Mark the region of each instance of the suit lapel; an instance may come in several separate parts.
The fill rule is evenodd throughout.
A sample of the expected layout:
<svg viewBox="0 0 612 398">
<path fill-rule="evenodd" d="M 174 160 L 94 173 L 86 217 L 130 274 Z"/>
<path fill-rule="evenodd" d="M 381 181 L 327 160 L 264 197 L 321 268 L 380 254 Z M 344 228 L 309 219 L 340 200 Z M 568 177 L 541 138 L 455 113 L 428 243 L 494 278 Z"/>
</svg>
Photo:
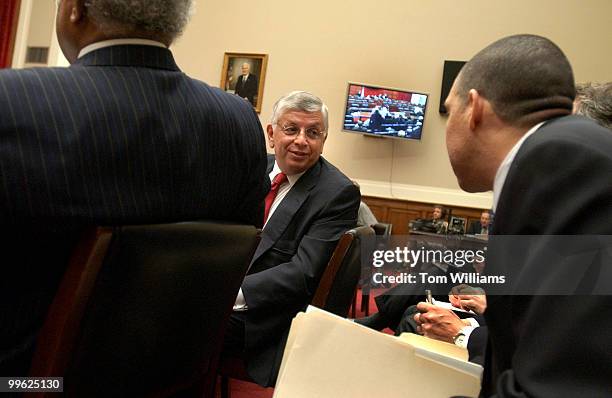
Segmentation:
<svg viewBox="0 0 612 398">
<path fill-rule="evenodd" d="M 259 257 L 273 246 L 277 242 L 284 232 L 289 224 L 293 221 L 295 215 L 302 205 L 308 198 L 311 190 L 315 185 L 318 180 L 321 170 L 321 159 L 316 164 L 307 171 L 296 183 L 290 190 L 278 206 L 263 230 L 262 235 L 262 239 L 256 251 L 251 264 L 255 262 Z M 274 159 L 272 157 L 272 167 Z"/>
</svg>

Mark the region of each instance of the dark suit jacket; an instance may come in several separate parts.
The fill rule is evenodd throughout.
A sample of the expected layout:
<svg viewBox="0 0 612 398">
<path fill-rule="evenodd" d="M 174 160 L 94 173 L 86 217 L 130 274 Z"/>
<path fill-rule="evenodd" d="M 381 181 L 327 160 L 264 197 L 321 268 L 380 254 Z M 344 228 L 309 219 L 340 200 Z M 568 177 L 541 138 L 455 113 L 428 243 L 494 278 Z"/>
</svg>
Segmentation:
<svg viewBox="0 0 612 398">
<path fill-rule="evenodd" d="M 265 143 L 260 123 L 252 107 L 235 96 L 188 77 L 177 67 L 169 50 L 155 47 L 130 45 L 105 48 L 89 53 L 68 68 L 47 68 L 0 71 L 0 215 L 3 274 L 0 280 L 0 375 L 25 375 L 34 341 L 78 235 L 87 226 L 100 225 L 165 222 L 201 219 L 214 219 L 261 225 L 263 199 L 270 185 L 265 173 L 266 166 Z"/>
<path fill-rule="evenodd" d="M 481 225 L 480 221 L 473 221 L 469 226 L 467 232 L 466 230 L 466 234 L 480 234 L 482 229 L 482 225 Z"/>
<path fill-rule="evenodd" d="M 532 283 L 535 277 L 542 288 L 557 276 L 580 269 L 597 270 L 592 264 L 570 264 L 567 270 L 564 262 L 549 268 L 543 267 L 544 258 L 538 258 L 533 251 L 496 254 L 503 251 L 503 247 L 495 247 L 496 235 L 543 235 L 612 234 L 612 132 L 584 118 L 569 116 L 549 121 L 524 142 L 512 164 L 501 193 L 490 238 L 485 273 L 494 275 L 509 272 L 518 278 L 518 285 Z M 488 307 L 485 314 L 490 341 L 483 384 L 483 395 L 495 394 L 499 397 L 608 397 L 612 389 L 612 367 L 610 363 L 612 319 L 612 295 L 557 296 L 535 295 L 488 295 Z M 610 263 L 599 269 L 610 269 Z"/>
<path fill-rule="evenodd" d="M 247 98 L 250 103 L 255 106 L 254 98 L 258 91 L 258 81 L 257 76 L 249 73 L 247 80 L 243 82 L 244 76 L 242 75 L 239 76 L 236 84 L 235 91 L 236 94 L 243 98 Z"/>
<path fill-rule="evenodd" d="M 323 272 L 340 237 L 344 232 L 356 225 L 360 196 L 358 188 L 336 168 L 321 157 L 294 185 L 275 211 L 263 230 L 262 239 L 256 251 L 249 271 L 241 287 L 248 307 L 245 324 L 245 342 L 248 372 L 260 385 L 274 385 L 291 321 L 298 312 L 304 310 L 311 300 Z M 274 158 L 270 157 L 268 170 L 272 169 Z"/>
<path fill-rule="evenodd" d="M 485 360 L 485 356 L 488 340 L 488 329 L 486 325 L 484 325 L 485 321 L 478 319 L 479 323 L 484 326 L 480 326 L 474 329 L 470 335 L 467 346 L 469 357 L 469 361 L 484 366 Z"/>
</svg>

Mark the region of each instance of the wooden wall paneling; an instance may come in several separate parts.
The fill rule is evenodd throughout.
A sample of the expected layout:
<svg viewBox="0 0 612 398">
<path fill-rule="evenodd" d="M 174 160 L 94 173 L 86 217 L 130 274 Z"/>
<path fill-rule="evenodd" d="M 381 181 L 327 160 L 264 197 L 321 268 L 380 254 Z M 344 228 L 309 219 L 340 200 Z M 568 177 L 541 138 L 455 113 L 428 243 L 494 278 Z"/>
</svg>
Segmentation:
<svg viewBox="0 0 612 398">
<path fill-rule="evenodd" d="M 389 210 L 389 217 L 387 222 L 391 223 L 393 225 L 392 234 L 404 235 L 409 233 L 408 224 L 411 220 L 422 217 L 420 212 L 408 209 L 402 209 L 395 207 Z"/>
<path fill-rule="evenodd" d="M 368 206 L 378 221 L 379 220 L 388 219 L 388 207 L 386 206 L 380 205 L 376 205 L 372 204 L 374 205 L 368 205 Z"/>
<path fill-rule="evenodd" d="M 392 233 L 397 235 L 408 234 L 408 223 L 415 219 L 432 217 L 432 208 L 435 203 L 427 203 L 402 200 L 363 196 L 362 200 L 368 205 L 379 222 L 391 223 L 393 227 Z M 443 205 L 452 210 L 452 216 L 466 218 L 467 222 L 466 227 L 471 223 L 480 219 L 481 209 L 461 207 L 456 207 L 448 205 Z"/>
</svg>

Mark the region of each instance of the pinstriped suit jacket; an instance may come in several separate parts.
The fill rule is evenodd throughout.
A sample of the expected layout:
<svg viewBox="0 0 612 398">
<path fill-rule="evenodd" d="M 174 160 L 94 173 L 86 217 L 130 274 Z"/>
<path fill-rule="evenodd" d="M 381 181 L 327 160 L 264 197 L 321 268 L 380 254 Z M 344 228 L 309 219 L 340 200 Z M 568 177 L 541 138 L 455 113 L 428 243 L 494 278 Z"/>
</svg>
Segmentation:
<svg viewBox="0 0 612 398">
<path fill-rule="evenodd" d="M 214 219 L 261 225 L 263 199 L 269 189 L 263 131 L 254 110 L 246 101 L 188 77 L 178 69 L 169 50 L 155 47 L 130 45 L 104 48 L 88 54 L 71 67 L 0 71 L 0 243 L 3 255 L 0 280 L 0 376 L 21 375 L 27 371 L 30 351 L 79 232 L 86 226 Z"/>
</svg>

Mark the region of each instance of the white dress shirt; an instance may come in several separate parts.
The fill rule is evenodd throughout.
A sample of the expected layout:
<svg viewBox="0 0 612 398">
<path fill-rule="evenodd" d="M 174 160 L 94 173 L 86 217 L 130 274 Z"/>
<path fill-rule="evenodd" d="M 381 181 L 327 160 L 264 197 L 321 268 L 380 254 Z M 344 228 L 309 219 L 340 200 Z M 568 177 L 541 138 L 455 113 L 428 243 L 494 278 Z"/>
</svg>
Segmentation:
<svg viewBox="0 0 612 398">
<path fill-rule="evenodd" d="M 465 325 L 462 329 L 461 327 L 460 333 L 464 334 L 465 338 L 464 339 L 459 341 L 459 340 L 455 341 L 456 345 L 463 348 L 467 348 L 468 342 L 469 342 L 469 338 L 474 329 L 480 326 L 478 322 L 475 318 L 467 318 L 466 321 L 469 321 L 470 325 L 470 326 Z"/>
<path fill-rule="evenodd" d="M 134 38 L 124 38 L 122 39 L 118 39 L 106 40 L 93 43 L 82 48 L 78 54 L 78 58 L 80 58 L 87 54 L 96 50 L 108 47 L 120 45 L 145 45 L 159 47 L 164 48 L 168 47 L 162 43 L 153 40 Z"/>
<path fill-rule="evenodd" d="M 280 185 L 277 195 L 272 203 L 268 214 L 268 218 L 265 220 L 264 229 L 268 221 L 272 216 L 279 205 L 290 190 L 305 172 L 297 174 L 293 175 L 287 175 L 287 181 Z M 275 160 L 275 163 L 273 168 L 269 175 L 270 180 L 273 181 L 276 176 L 281 172 L 280 168 Z"/>
<path fill-rule="evenodd" d="M 494 181 L 493 192 L 493 212 L 495 212 L 497 207 L 498 201 L 510 167 L 516 155 L 526 139 L 537 131 L 545 122 L 541 122 L 533 127 L 524 134 L 508 153 L 497 170 Z"/>
</svg>

